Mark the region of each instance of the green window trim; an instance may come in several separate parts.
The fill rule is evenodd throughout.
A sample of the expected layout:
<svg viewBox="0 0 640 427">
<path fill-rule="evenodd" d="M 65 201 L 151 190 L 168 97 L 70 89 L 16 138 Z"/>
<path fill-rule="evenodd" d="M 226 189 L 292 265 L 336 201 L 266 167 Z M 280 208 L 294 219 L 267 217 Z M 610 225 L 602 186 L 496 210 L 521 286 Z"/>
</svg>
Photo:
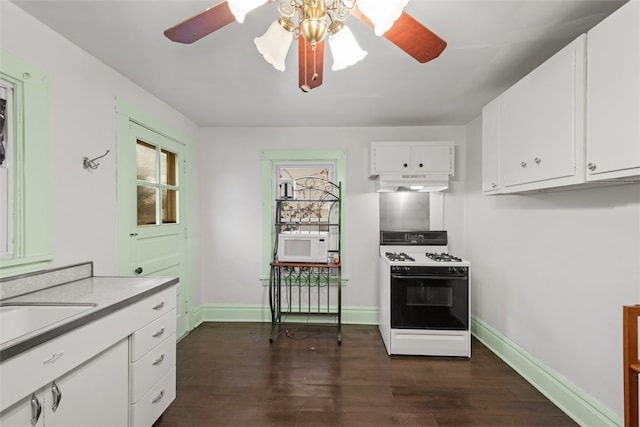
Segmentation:
<svg viewBox="0 0 640 427">
<path fill-rule="evenodd" d="M 274 241 L 275 202 L 273 195 L 274 179 L 273 168 L 274 164 L 282 162 L 310 161 L 335 163 L 335 180 L 341 183 L 342 201 L 341 199 L 342 219 L 341 234 L 340 238 L 342 251 L 341 260 L 342 281 L 347 282 L 347 261 L 345 256 L 346 240 L 346 196 L 347 192 L 346 173 L 346 151 L 340 150 L 270 150 L 261 152 L 262 200 L 262 264 L 260 280 L 266 285 L 268 284 Z"/>
<path fill-rule="evenodd" d="M 14 128 L 15 144 L 14 155 L 13 222 L 14 230 L 13 257 L 0 259 L 0 279 L 46 269 L 52 257 L 49 251 L 48 206 L 48 85 L 46 73 L 35 66 L 0 49 L 0 77 L 14 85 Z"/>
</svg>

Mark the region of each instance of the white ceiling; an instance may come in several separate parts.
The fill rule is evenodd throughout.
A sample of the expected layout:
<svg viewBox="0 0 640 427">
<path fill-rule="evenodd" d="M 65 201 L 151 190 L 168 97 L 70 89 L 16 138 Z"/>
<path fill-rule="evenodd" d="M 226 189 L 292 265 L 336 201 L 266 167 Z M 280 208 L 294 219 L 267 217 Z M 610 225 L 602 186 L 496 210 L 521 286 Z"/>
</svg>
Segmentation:
<svg viewBox="0 0 640 427">
<path fill-rule="evenodd" d="M 405 11 L 448 42 L 448 46 L 440 57 L 425 64 L 420 64 L 384 38 L 376 37 L 371 29 L 352 17 L 347 23 L 360 44 L 369 54 L 363 61 L 345 70 L 330 71 L 332 60 L 327 49 L 323 85 L 307 94 L 298 89 L 297 50 L 294 44 L 288 56 L 286 72 L 277 71 L 262 59 L 253 42 L 278 15 L 274 4 L 251 12 L 243 24 L 234 23 L 190 45 L 173 43 L 162 35 L 165 29 L 215 4 L 218 0 L 11 0 L 18 6 L 102 61 L 180 111 L 201 126 L 408 126 L 465 124 L 479 115 L 483 106 L 577 36 L 586 31 L 623 4 L 627 0 L 411 0 Z"/>
</svg>

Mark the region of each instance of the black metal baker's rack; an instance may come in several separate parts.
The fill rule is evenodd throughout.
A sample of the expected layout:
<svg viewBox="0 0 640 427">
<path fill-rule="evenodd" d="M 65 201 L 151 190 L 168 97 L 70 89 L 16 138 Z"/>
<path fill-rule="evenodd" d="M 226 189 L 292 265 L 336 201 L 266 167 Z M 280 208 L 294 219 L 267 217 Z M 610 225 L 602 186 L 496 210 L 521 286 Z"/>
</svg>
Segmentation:
<svg viewBox="0 0 640 427">
<path fill-rule="evenodd" d="M 270 272 L 269 295 L 272 325 L 270 342 L 273 342 L 279 328 L 283 323 L 299 323 L 336 326 L 338 344 L 342 343 L 341 330 L 341 306 L 342 302 L 341 269 L 341 183 L 336 183 L 317 177 L 304 177 L 295 179 L 295 189 L 293 197 L 284 197 L 275 199 L 275 222 L 274 249 Z M 326 232 L 329 242 L 327 262 L 302 263 L 278 261 L 278 238 L 281 233 L 319 233 Z"/>
</svg>

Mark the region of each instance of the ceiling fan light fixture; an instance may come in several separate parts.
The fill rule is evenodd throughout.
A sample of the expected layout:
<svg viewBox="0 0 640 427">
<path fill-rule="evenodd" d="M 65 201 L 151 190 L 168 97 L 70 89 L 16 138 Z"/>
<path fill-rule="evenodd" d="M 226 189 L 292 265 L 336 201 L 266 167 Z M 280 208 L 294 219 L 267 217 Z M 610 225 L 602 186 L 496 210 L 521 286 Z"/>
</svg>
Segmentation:
<svg viewBox="0 0 640 427">
<path fill-rule="evenodd" d="M 381 36 L 389 30 L 402 13 L 409 0 L 387 0 L 383 1 L 377 0 L 357 0 L 358 9 L 373 23 L 375 34 Z"/>
<path fill-rule="evenodd" d="M 246 15 L 249 12 L 264 4 L 266 0 L 227 0 L 228 5 L 237 22 L 243 23 Z"/>
<path fill-rule="evenodd" d="M 363 50 L 359 45 L 353 34 L 349 28 L 343 25 L 341 28 L 334 32 L 330 32 L 330 35 L 328 39 L 330 48 L 334 61 L 331 69 L 335 71 L 341 70 L 355 64 L 361 60 L 367 55 L 367 51 Z"/>
<path fill-rule="evenodd" d="M 304 0 L 304 6 L 299 10 L 300 18 L 300 30 L 303 37 L 313 46 L 320 42 L 325 38 L 328 29 L 327 24 L 327 17 L 326 6 L 323 0 Z"/>
<path fill-rule="evenodd" d="M 284 71 L 286 67 L 284 63 L 294 37 L 293 32 L 294 26 L 290 19 L 285 17 L 281 17 L 276 21 L 274 21 L 263 35 L 254 39 L 257 50 L 261 53 L 266 61 L 272 65 L 279 71 Z"/>
</svg>

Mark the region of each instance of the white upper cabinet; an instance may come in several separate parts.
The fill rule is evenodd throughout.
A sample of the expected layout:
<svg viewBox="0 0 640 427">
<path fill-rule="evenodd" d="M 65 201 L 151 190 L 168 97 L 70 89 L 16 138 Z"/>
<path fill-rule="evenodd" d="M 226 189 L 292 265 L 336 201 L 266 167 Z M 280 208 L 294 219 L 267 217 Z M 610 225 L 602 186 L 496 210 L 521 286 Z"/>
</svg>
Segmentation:
<svg viewBox="0 0 640 427">
<path fill-rule="evenodd" d="M 592 181 L 623 178 L 640 175 L 640 0 L 631 0 L 588 32 L 587 59 L 587 173 L 587 180 Z"/>
<path fill-rule="evenodd" d="M 502 160 L 501 164 L 503 192 L 520 192 L 581 183 L 584 182 L 584 108 L 585 86 L 585 47 L 586 37 L 582 35 L 513 86 L 500 97 L 500 111 L 499 132 Z"/>
<path fill-rule="evenodd" d="M 499 97 L 483 108 L 482 117 L 482 188 L 483 194 L 489 194 L 498 193 L 502 191 L 500 160 L 500 112 L 501 102 Z"/>
<path fill-rule="evenodd" d="M 449 142 L 372 142 L 371 151 L 370 175 L 375 176 L 383 174 L 421 174 L 454 175 L 454 145 Z"/>
</svg>

